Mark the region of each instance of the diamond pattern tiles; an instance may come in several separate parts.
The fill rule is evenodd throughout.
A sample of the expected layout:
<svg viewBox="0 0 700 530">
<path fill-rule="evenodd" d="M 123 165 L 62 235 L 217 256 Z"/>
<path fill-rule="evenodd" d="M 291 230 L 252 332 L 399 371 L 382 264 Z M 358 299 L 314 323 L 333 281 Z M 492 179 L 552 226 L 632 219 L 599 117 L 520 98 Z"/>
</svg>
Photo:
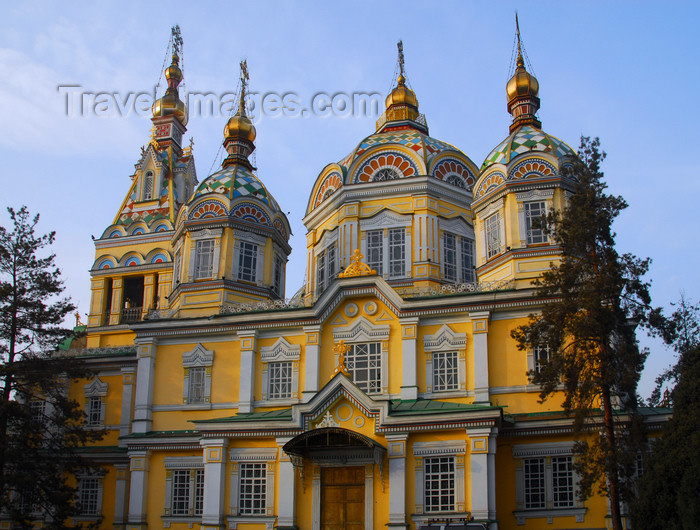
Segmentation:
<svg viewBox="0 0 700 530">
<path fill-rule="evenodd" d="M 507 164 L 518 155 L 532 151 L 550 152 L 559 158 L 565 156 L 575 156 L 575 152 L 564 142 L 532 126 L 523 126 L 515 131 L 496 147 L 486 158 L 482 166 L 482 170 L 492 164 L 498 163 Z"/>
<path fill-rule="evenodd" d="M 260 180 L 251 172 L 243 166 L 234 165 L 223 169 L 213 174 L 207 178 L 200 184 L 195 193 L 193 199 L 206 195 L 214 193 L 225 195 L 231 199 L 242 197 L 254 197 L 266 203 L 274 210 L 279 211 L 280 209 L 276 201 L 269 193 Z"/>
</svg>

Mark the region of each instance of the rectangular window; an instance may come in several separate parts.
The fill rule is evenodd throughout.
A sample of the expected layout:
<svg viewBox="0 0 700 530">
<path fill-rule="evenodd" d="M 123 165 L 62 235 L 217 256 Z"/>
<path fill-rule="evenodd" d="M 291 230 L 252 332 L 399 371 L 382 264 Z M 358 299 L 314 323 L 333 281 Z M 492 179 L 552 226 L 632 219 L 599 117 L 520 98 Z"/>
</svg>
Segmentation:
<svg viewBox="0 0 700 530">
<path fill-rule="evenodd" d="M 200 279 L 211 278 L 213 274 L 214 239 L 210 239 L 208 240 L 200 240 L 195 242 L 195 264 L 194 279 Z"/>
<path fill-rule="evenodd" d="M 558 457 L 552 457 L 552 476 L 553 498 L 553 508 L 567 508 L 574 507 L 573 461 L 572 456 L 560 456 Z"/>
<path fill-rule="evenodd" d="M 102 397 L 98 396 L 92 396 L 88 398 L 86 423 L 89 425 L 98 425 L 102 424 Z"/>
<path fill-rule="evenodd" d="M 203 403 L 205 400 L 205 373 L 206 367 L 189 367 L 189 384 L 188 403 Z"/>
<path fill-rule="evenodd" d="M 443 236 L 443 252 L 444 274 L 445 280 L 455 282 L 457 281 L 457 238 L 454 234 L 444 233 Z"/>
<path fill-rule="evenodd" d="M 488 217 L 485 221 L 486 256 L 488 260 L 499 253 L 501 248 L 500 212 Z"/>
<path fill-rule="evenodd" d="M 458 377 L 458 356 L 457 352 L 435 352 L 433 355 L 433 392 L 456 390 L 459 388 Z"/>
<path fill-rule="evenodd" d="M 533 349 L 534 363 L 534 370 L 536 373 L 540 373 L 543 367 L 550 359 L 550 351 L 548 346 L 540 347 L 538 346 Z"/>
<path fill-rule="evenodd" d="M 527 244 L 545 243 L 547 239 L 543 229 L 544 217 L 546 213 L 545 205 L 545 201 L 537 201 L 533 202 L 525 202 L 524 207 L 527 237 Z"/>
<path fill-rule="evenodd" d="M 282 299 L 284 294 L 282 291 L 282 280 L 284 267 L 284 263 L 282 259 L 278 256 L 275 257 L 274 266 L 273 291 Z"/>
<path fill-rule="evenodd" d="M 271 399 L 286 399 L 292 397 L 292 361 L 280 362 L 269 363 L 268 371 L 269 379 L 269 386 L 268 397 Z"/>
<path fill-rule="evenodd" d="M 266 511 L 266 462 L 259 463 L 240 463 L 239 493 L 239 499 L 238 506 L 240 515 L 265 515 Z"/>
<path fill-rule="evenodd" d="M 194 516 L 201 516 L 203 513 L 204 489 L 204 469 L 199 469 L 195 471 L 195 478 L 194 476 L 195 483 L 193 504 Z"/>
<path fill-rule="evenodd" d="M 241 280 L 251 282 L 256 282 L 257 255 L 258 249 L 258 245 L 249 242 L 241 241 L 240 244 L 239 266 L 238 273 L 238 279 Z"/>
<path fill-rule="evenodd" d="M 455 459 L 452 455 L 447 457 L 430 457 L 424 458 L 424 500 L 425 512 L 433 512 L 454 511 L 455 507 Z"/>
<path fill-rule="evenodd" d="M 317 262 L 317 291 L 319 294 L 325 290 L 326 284 L 326 260 L 327 258 L 325 250 L 318 255 Z"/>
<path fill-rule="evenodd" d="M 543 509 L 546 507 L 545 494 L 545 458 L 530 458 L 523 461 L 525 486 L 525 509 Z"/>
<path fill-rule="evenodd" d="M 337 276 L 338 266 L 337 259 L 336 244 L 334 243 L 319 253 L 317 260 L 317 291 L 319 294 L 325 290 L 330 284 L 332 280 Z"/>
<path fill-rule="evenodd" d="M 78 496 L 79 510 L 80 515 L 85 516 L 94 516 L 99 515 L 100 509 L 98 505 L 99 495 L 99 478 L 83 478 L 79 480 Z"/>
<path fill-rule="evenodd" d="M 153 196 L 153 173 L 149 171 L 145 174 L 144 178 L 143 193 L 143 201 L 151 200 Z"/>
<path fill-rule="evenodd" d="M 389 229 L 389 278 L 401 278 L 405 277 L 405 229 L 400 228 L 398 229 Z"/>
<path fill-rule="evenodd" d="M 174 279 L 177 284 L 181 281 L 181 268 L 182 258 L 180 253 L 178 252 L 175 256 L 174 269 L 173 267 L 174 275 Z"/>
<path fill-rule="evenodd" d="M 346 367 L 351 374 L 353 382 L 362 390 L 367 393 L 377 393 L 381 391 L 381 343 L 366 343 L 352 344 L 345 358 Z"/>
<path fill-rule="evenodd" d="M 203 512 L 204 484 L 204 469 L 177 469 L 172 471 L 171 515 L 176 516 L 201 516 Z"/>
<path fill-rule="evenodd" d="M 366 232 L 367 250 L 367 265 L 376 271 L 378 275 L 383 275 L 383 230 L 376 230 Z"/>
<path fill-rule="evenodd" d="M 33 400 L 29 402 L 32 418 L 35 422 L 39 423 L 43 423 L 45 419 L 45 401 L 41 400 Z"/>
<path fill-rule="evenodd" d="M 476 278 L 475 277 L 474 243 L 473 240 L 462 237 L 461 240 L 461 270 L 462 282 L 474 282 Z"/>
</svg>

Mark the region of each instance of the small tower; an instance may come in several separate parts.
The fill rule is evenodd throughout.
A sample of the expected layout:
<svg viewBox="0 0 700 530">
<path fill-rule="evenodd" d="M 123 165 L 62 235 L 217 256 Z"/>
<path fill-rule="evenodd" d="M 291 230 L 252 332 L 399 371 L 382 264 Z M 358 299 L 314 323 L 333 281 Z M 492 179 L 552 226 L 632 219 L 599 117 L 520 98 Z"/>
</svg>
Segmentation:
<svg viewBox="0 0 700 530">
<path fill-rule="evenodd" d="M 540 100 L 538 96 L 539 88 L 538 80 L 526 70 L 523 57 L 521 40 L 517 12 L 516 14 L 516 23 L 517 45 L 518 52 L 515 72 L 511 79 L 507 82 L 508 111 L 513 117 L 513 121 L 510 127 L 510 133 L 523 125 L 533 125 L 534 127 L 541 128 L 541 122 L 537 119 L 536 114 L 540 106 Z"/>
<path fill-rule="evenodd" d="M 246 60 L 240 62 L 241 74 L 241 90 L 239 100 L 239 107 L 236 115 L 230 118 L 224 130 L 224 147 L 229 155 L 222 163 L 223 168 L 239 163 L 252 170 L 253 168 L 248 158 L 255 148 L 254 141 L 256 137 L 256 130 L 249 118 L 247 117 L 245 101 L 249 76 Z"/>
</svg>

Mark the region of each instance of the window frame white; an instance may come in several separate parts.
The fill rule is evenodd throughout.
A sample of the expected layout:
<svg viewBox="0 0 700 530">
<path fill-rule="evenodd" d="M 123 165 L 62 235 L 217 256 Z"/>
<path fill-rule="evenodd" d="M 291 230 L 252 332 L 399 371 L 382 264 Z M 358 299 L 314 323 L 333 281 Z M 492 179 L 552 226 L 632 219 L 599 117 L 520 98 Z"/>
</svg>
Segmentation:
<svg viewBox="0 0 700 530">
<path fill-rule="evenodd" d="M 80 512 L 71 518 L 75 521 L 96 521 L 102 519 L 103 501 L 104 477 L 103 473 L 98 472 L 96 473 L 80 473 L 76 474 L 76 494 L 75 498 L 76 504 L 80 506 Z M 80 503 L 85 493 L 85 487 L 88 482 L 96 487 L 89 492 L 92 497 L 94 509 L 94 513 L 86 512 Z"/>
<path fill-rule="evenodd" d="M 154 200 L 155 190 L 155 174 L 152 170 L 148 170 L 143 173 L 142 194 L 141 192 L 142 201 L 149 201 Z M 149 180 L 150 182 L 150 191 L 149 188 Z"/>
<path fill-rule="evenodd" d="M 360 225 L 361 251 L 365 258 L 365 263 L 385 279 L 390 280 L 406 279 L 412 277 L 412 244 L 411 235 L 412 217 L 395 213 L 388 210 L 384 210 L 371 218 L 361 220 Z M 403 268 L 397 268 L 400 261 L 396 259 L 394 255 L 398 251 L 403 257 Z M 397 238 L 393 236 L 401 234 L 402 230 L 404 238 Z"/>
<path fill-rule="evenodd" d="M 211 275 L 207 278 L 212 279 L 218 278 L 219 272 L 219 264 L 221 245 L 221 238 L 223 233 L 223 229 L 204 229 L 188 233 L 190 236 L 190 243 L 189 262 L 187 278 L 188 282 L 192 282 L 195 280 L 196 254 L 197 242 L 203 240 L 212 239 L 214 242 Z"/>
<path fill-rule="evenodd" d="M 466 505 L 465 482 L 465 468 L 466 440 L 447 440 L 436 442 L 415 442 L 413 445 L 415 485 L 415 514 L 412 518 L 418 527 L 421 523 L 425 523 L 427 518 L 446 515 L 451 515 L 457 512 L 464 512 Z M 428 510 L 426 500 L 427 479 L 425 463 L 426 459 L 451 459 L 453 463 L 453 474 L 454 504 L 451 509 Z"/>
<path fill-rule="evenodd" d="M 106 405 L 106 398 L 108 390 L 108 383 L 101 381 L 100 377 L 96 377 L 84 387 L 85 405 L 85 426 L 88 428 L 100 428 L 105 425 Z"/>
<path fill-rule="evenodd" d="M 215 239 L 202 239 L 194 242 L 195 244 L 194 252 L 195 256 L 194 263 L 194 280 L 212 279 L 214 276 L 214 259 Z M 203 262 L 208 261 L 208 263 Z"/>
<path fill-rule="evenodd" d="M 518 524 L 525 524 L 527 518 L 547 518 L 550 523 L 554 517 L 575 517 L 576 522 L 583 522 L 586 510 L 583 504 L 577 497 L 577 490 L 579 479 L 573 466 L 573 441 L 538 444 L 515 444 L 512 449 L 516 467 L 516 509 L 515 514 Z M 571 489 L 567 494 L 570 500 L 567 505 L 555 508 L 555 491 L 553 462 L 566 460 L 568 464 L 567 474 L 570 478 Z M 535 505 L 528 503 L 528 472 L 527 465 L 536 463 L 544 466 L 544 509 L 540 507 L 543 503 L 539 502 Z"/>
<path fill-rule="evenodd" d="M 270 400 L 280 404 L 289 404 L 297 402 L 299 394 L 299 364 L 301 349 L 300 345 L 293 345 L 283 338 L 279 338 L 272 346 L 264 347 L 260 348 L 260 357 L 262 365 L 262 387 L 261 396 L 263 402 Z M 286 398 L 277 398 L 271 397 L 270 366 L 275 363 L 281 362 L 291 362 L 291 395 Z"/>
<path fill-rule="evenodd" d="M 333 332 L 334 342 L 345 341 L 346 345 L 351 347 L 355 344 L 379 343 L 379 380 L 378 391 L 369 393 L 372 395 L 383 395 L 388 396 L 388 350 L 390 327 L 389 325 L 377 325 L 372 323 L 364 317 L 359 317 L 348 326 L 340 327 L 336 327 Z M 336 367 L 339 359 L 336 353 L 334 361 Z M 351 368 L 347 365 L 348 357 L 346 353 L 346 367 Z"/>
<path fill-rule="evenodd" d="M 519 237 L 521 248 L 530 245 L 540 245 L 550 243 L 549 239 L 545 237 L 545 241 L 538 243 L 531 242 L 528 236 L 528 231 L 530 222 L 527 217 L 526 208 L 526 203 L 544 203 L 544 216 L 553 210 L 553 201 L 554 189 L 544 189 L 542 190 L 530 190 L 523 192 L 516 193 L 516 198 L 518 209 Z"/>
<path fill-rule="evenodd" d="M 423 397 L 429 398 L 437 396 L 444 397 L 466 396 L 466 358 L 467 334 L 455 332 L 449 325 L 444 324 L 434 335 L 425 335 L 423 339 L 423 348 L 426 365 L 426 391 Z M 457 372 L 456 376 L 458 384 L 457 389 L 447 390 L 435 390 L 435 368 L 434 355 L 441 352 L 448 353 L 456 352 L 457 360 Z"/>
<path fill-rule="evenodd" d="M 240 231 L 236 231 L 233 247 L 231 278 L 237 281 L 262 286 L 264 272 L 265 256 L 266 238 L 252 233 Z M 240 274 L 240 266 L 242 257 L 241 244 L 257 245 L 255 259 L 255 274 L 252 280 L 243 279 Z"/>
<path fill-rule="evenodd" d="M 485 254 L 487 261 L 501 253 L 502 244 L 501 221 L 502 215 L 500 211 L 498 211 L 484 219 L 484 229 L 486 250 Z"/>
<path fill-rule="evenodd" d="M 539 219 L 547 215 L 546 201 L 540 200 L 534 201 L 527 201 L 523 203 L 526 235 L 526 244 L 529 245 L 543 244 L 548 243 L 548 238 L 543 228 L 533 228 L 533 219 Z M 533 215 L 531 212 L 533 205 L 538 205 L 539 214 Z M 535 235 L 537 235 L 537 240 L 535 240 Z"/>
<path fill-rule="evenodd" d="M 165 527 L 169 527 L 171 523 L 184 522 L 194 522 L 201 521 L 203 511 L 204 485 L 205 480 L 203 459 L 201 455 L 197 456 L 177 457 L 165 457 L 164 461 L 165 475 L 165 491 L 164 510 L 162 518 Z M 174 503 L 177 502 L 175 476 L 184 476 L 186 480 L 186 513 L 179 511 L 175 511 Z M 196 509 L 199 502 L 200 510 Z"/>
<path fill-rule="evenodd" d="M 211 403 L 211 386 L 214 350 L 207 350 L 200 342 L 191 350 L 182 354 L 182 362 L 184 374 L 183 379 L 183 404 L 195 407 L 209 407 Z M 204 373 L 204 378 L 203 399 L 195 401 L 193 401 L 194 397 L 189 394 L 192 390 L 191 375 L 191 369 L 203 369 Z"/>
<path fill-rule="evenodd" d="M 227 518 L 229 522 L 237 522 L 266 523 L 274 521 L 274 495 L 276 467 L 277 448 L 231 448 L 228 453 L 230 464 L 230 511 L 231 515 Z M 265 465 L 264 492 L 265 501 L 264 513 L 241 513 L 240 495 L 241 483 L 241 464 L 252 464 Z"/>
<path fill-rule="evenodd" d="M 243 240 L 239 242 L 239 250 L 237 271 L 237 280 L 252 283 L 256 283 L 257 277 L 257 259 L 259 248 L 258 244 Z"/>
</svg>

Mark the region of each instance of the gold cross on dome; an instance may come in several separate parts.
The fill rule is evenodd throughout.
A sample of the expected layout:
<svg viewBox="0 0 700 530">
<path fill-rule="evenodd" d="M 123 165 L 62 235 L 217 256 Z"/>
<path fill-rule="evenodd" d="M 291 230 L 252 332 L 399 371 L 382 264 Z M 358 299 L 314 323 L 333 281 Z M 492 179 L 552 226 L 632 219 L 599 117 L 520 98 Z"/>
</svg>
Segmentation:
<svg viewBox="0 0 700 530">
<path fill-rule="evenodd" d="M 400 70 L 400 74 L 405 76 L 404 67 L 404 58 L 403 45 L 402 40 L 399 40 L 397 44 L 398 52 L 398 61 Z"/>
<path fill-rule="evenodd" d="M 348 377 L 350 377 L 350 374 L 345 365 L 345 354 L 349 351 L 350 347 L 345 344 L 344 340 L 341 340 L 340 342 L 334 345 L 333 349 L 335 354 L 338 355 L 338 364 L 334 371 L 334 374 L 342 373 Z"/>
</svg>

